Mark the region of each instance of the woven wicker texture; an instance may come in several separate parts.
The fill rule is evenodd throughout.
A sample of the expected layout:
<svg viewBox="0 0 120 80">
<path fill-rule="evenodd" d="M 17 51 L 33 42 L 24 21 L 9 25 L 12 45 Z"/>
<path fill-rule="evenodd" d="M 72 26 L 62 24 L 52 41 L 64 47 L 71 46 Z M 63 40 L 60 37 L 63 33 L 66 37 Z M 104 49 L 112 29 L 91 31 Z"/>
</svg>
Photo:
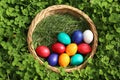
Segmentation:
<svg viewBox="0 0 120 80">
<path fill-rule="evenodd" d="M 40 64 L 43 64 L 44 63 L 37 55 L 35 51 L 35 49 L 32 42 L 33 41 L 32 38 L 33 33 L 35 28 L 36 28 L 36 26 L 40 21 L 48 16 L 53 15 L 59 13 L 65 14 L 66 13 L 70 14 L 76 17 L 82 17 L 88 22 L 90 29 L 93 33 L 94 39 L 92 45 L 92 50 L 88 58 L 94 58 L 93 57 L 96 52 L 96 51 L 98 44 L 98 36 L 96 28 L 93 22 L 89 17 L 89 16 L 85 14 L 85 13 L 78 9 L 67 5 L 53 5 L 55 6 L 51 6 L 43 10 L 39 13 L 38 13 L 34 19 L 32 21 L 30 26 L 29 27 L 27 39 L 29 51 L 31 52 L 35 59 L 39 60 Z M 84 68 L 86 66 L 87 62 L 88 59 L 85 61 L 80 65 L 75 67 L 69 68 L 65 68 L 66 73 L 67 72 L 70 72 L 74 70 L 78 70 Z M 53 67 L 49 65 L 48 64 L 48 68 L 56 72 L 60 72 L 58 68 L 57 67 Z"/>
</svg>

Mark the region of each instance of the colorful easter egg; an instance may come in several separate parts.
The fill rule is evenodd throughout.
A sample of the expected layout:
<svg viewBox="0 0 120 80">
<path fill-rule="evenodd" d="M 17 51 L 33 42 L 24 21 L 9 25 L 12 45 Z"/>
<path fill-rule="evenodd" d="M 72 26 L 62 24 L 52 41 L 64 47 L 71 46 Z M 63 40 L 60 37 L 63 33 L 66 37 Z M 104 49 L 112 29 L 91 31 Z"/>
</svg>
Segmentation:
<svg viewBox="0 0 120 80">
<path fill-rule="evenodd" d="M 68 54 L 64 53 L 59 56 L 59 61 L 58 61 L 60 66 L 65 67 L 67 67 L 69 65 L 70 61 L 70 56 L 69 58 Z"/>
<path fill-rule="evenodd" d="M 90 44 L 93 40 L 93 34 L 91 30 L 85 30 L 83 33 L 83 38 L 84 42 Z"/>
<path fill-rule="evenodd" d="M 84 60 L 82 55 L 77 53 L 76 55 L 75 53 L 75 55 L 71 57 L 71 61 L 70 64 L 73 65 L 80 65 L 83 61 Z"/>
<path fill-rule="evenodd" d="M 91 48 L 89 44 L 85 43 L 82 43 L 78 45 L 78 52 L 82 54 L 86 54 L 90 53 L 92 49 Z"/>
<path fill-rule="evenodd" d="M 52 51 L 57 53 L 60 54 L 65 52 L 65 47 L 62 43 L 56 42 L 58 43 L 54 43 L 52 46 Z"/>
<path fill-rule="evenodd" d="M 57 53 L 54 53 L 50 54 L 50 55 L 47 60 L 49 64 L 49 65 L 54 66 L 56 66 L 58 62 L 58 54 Z"/>
<path fill-rule="evenodd" d="M 73 43 L 69 44 L 66 48 L 66 52 L 69 56 L 73 56 L 77 51 L 77 44 L 76 43 Z"/>
<path fill-rule="evenodd" d="M 64 32 L 60 32 L 57 37 L 58 41 L 66 45 L 70 44 L 71 42 L 70 36 L 66 33 Z"/>
<path fill-rule="evenodd" d="M 81 43 L 83 40 L 83 35 L 81 31 L 79 30 L 75 30 L 77 31 L 74 31 L 71 37 L 72 41 L 77 44 Z"/>
<path fill-rule="evenodd" d="M 35 52 L 39 55 L 38 56 L 46 58 L 47 57 L 50 55 L 50 51 L 48 47 L 44 46 L 38 46 L 35 51 L 37 51 Z"/>
</svg>

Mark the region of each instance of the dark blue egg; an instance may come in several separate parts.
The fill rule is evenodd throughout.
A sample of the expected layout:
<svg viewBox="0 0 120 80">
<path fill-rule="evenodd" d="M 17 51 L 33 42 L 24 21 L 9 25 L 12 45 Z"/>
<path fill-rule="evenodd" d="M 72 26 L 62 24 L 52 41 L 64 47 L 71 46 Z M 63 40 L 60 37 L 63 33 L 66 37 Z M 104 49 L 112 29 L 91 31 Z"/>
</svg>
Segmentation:
<svg viewBox="0 0 120 80">
<path fill-rule="evenodd" d="M 53 66 L 57 65 L 58 61 L 58 54 L 56 53 L 52 53 L 51 55 L 50 53 L 50 57 L 49 55 L 47 62 L 48 60 L 49 65 Z"/>
<path fill-rule="evenodd" d="M 82 42 L 83 38 L 83 33 L 79 30 L 75 30 L 77 31 L 74 31 L 71 37 L 72 41 L 77 44 L 80 44 Z"/>
</svg>

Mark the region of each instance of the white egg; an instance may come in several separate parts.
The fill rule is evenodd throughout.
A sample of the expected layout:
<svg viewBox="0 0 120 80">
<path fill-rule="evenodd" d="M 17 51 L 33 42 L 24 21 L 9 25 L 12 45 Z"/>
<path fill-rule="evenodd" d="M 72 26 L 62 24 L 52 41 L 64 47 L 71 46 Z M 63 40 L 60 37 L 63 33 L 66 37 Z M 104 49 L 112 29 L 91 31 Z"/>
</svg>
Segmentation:
<svg viewBox="0 0 120 80">
<path fill-rule="evenodd" d="M 93 40 L 93 34 L 91 30 L 85 30 L 83 33 L 83 38 L 84 42 L 90 44 Z"/>
</svg>

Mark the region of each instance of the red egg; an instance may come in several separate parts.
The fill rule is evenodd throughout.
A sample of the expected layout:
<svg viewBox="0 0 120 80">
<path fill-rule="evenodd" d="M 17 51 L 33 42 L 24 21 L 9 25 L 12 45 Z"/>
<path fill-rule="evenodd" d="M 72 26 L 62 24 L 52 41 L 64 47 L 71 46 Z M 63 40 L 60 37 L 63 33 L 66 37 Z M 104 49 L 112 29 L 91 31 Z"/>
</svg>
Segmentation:
<svg viewBox="0 0 120 80">
<path fill-rule="evenodd" d="M 50 55 L 50 51 L 48 47 L 44 46 L 38 46 L 36 49 L 36 54 L 37 52 L 38 56 L 46 58 Z"/>
<path fill-rule="evenodd" d="M 52 51 L 56 53 L 61 54 L 65 52 L 65 47 L 62 43 L 56 42 L 58 43 L 54 43 L 52 46 Z"/>
<path fill-rule="evenodd" d="M 91 49 L 90 45 L 85 43 L 82 43 L 78 45 L 78 52 L 85 55 L 91 52 L 92 49 Z"/>
</svg>

